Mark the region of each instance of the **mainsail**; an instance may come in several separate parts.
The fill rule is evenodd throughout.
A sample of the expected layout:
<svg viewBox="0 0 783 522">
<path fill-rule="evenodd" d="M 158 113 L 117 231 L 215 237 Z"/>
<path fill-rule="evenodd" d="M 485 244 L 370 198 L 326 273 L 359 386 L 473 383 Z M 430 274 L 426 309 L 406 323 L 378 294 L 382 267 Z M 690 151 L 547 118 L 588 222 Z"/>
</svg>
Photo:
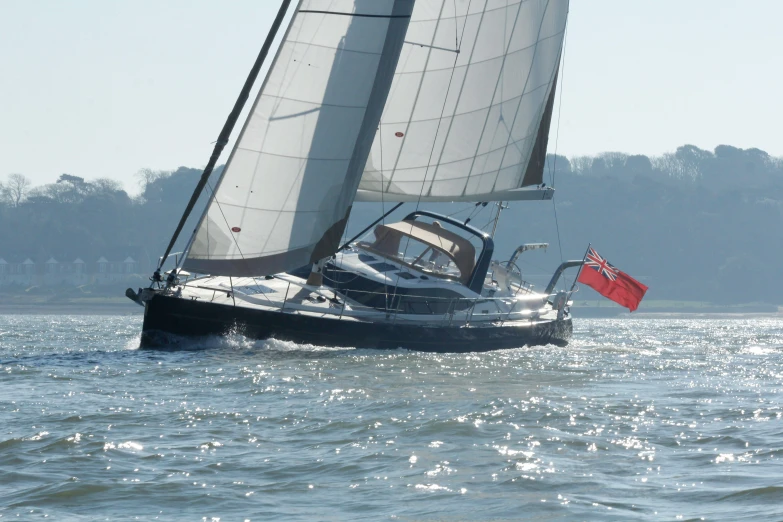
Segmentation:
<svg viewBox="0 0 783 522">
<path fill-rule="evenodd" d="M 332 254 L 338 247 L 391 85 L 415 0 L 301 0 L 278 52 L 228 162 L 215 194 L 197 229 L 183 267 L 192 272 L 239 276 L 271 274 L 305 265 Z"/>
<path fill-rule="evenodd" d="M 417 0 L 389 96 L 356 199 L 367 201 L 485 201 L 541 198 L 541 192 L 519 188 L 541 184 L 546 146 L 569 4 L 569 0 Z"/>
</svg>

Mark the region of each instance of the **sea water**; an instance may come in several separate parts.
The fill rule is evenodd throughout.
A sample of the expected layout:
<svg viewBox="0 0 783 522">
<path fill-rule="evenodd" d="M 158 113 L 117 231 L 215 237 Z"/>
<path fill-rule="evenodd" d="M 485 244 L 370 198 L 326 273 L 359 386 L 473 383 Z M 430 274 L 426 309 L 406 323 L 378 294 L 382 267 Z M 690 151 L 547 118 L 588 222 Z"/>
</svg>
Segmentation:
<svg viewBox="0 0 783 522">
<path fill-rule="evenodd" d="M 238 337 L 200 339 L 180 351 L 138 350 L 140 316 L 0 316 L 0 520 L 268 520 L 378 520 L 783 520 L 783 357 L 783 320 L 773 318 L 653 319 L 575 319 L 574 339 L 567 348 L 550 346 L 456 355 L 323 348 L 277 341 L 257 342 Z"/>
</svg>

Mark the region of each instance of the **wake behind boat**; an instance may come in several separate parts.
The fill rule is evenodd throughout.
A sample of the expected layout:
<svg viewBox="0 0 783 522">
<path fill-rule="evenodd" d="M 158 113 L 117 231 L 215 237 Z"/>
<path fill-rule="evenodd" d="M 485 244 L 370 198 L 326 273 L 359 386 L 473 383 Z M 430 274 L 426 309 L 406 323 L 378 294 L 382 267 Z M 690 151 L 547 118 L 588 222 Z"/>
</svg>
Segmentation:
<svg viewBox="0 0 783 522">
<path fill-rule="evenodd" d="M 445 0 L 348 0 L 336 3 L 302 0 L 294 11 L 288 29 L 208 205 L 175 268 L 162 274 L 175 242 L 211 174 L 291 2 L 283 1 L 272 29 L 148 289 L 126 294 L 145 308 L 142 344 L 151 347 L 181 336 L 239 333 L 252 338 L 275 338 L 322 345 L 448 351 L 472 351 L 567 342 L 571 334 L 570 298 L 572 290 L 555 292 L 555 284 L 565 268 L 582 265 L 582 260 L 562 263 L 542 293 L 523 281 L 516 263 L 520 254 L 541 244 L 522 245 L 507 262 L 493 262 L 494 245 L 492 235 L 449 217 L 417 209 L 428 202 L 498 203 L 495 227 L 504 201 L 551 200 L 554 190 L 543 184 L 543 170 L 569 0 L 526 0 L 495 7 L 491 2 L 468 3 Z M 340 245 L 354 201 L 377 201 L 381 216 L 360 240 Z M 386 224 L 386 203 L 415 203 L 416 210 L 400 221 Z"/>
</svg>

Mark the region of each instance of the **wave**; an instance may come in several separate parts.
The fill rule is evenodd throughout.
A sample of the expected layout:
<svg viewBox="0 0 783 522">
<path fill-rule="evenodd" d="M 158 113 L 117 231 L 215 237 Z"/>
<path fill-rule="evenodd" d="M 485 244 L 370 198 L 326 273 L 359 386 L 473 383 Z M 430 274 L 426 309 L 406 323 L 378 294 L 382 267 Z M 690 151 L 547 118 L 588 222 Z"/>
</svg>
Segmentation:
<svg viewBox="0 0 783 522">
<path fill-rule="evenodd" d="M 740 499 L 745 500 L 752 500 L 754 501 L 767 499 L 771 501 L 779 502 L 781 497 L 783 494 L 783 486 L 767 486 L 764 487 L 741 490 L 724 496 L 719 499 L 720 501 L 729 500 L 736 500 Z"/>
<path fill-rule="evenodd" d="M 271 338 L 263 340 L 249 338 L 236 331 L 225 335 L 216 335 L 193 337 L 160 332 L 156 340 L 160 340 L 160 346 L 148 349 L 156 351 L 203 351 L 208 350 L 251 351 L 302 352 L 335 352 L 356 351 L 357 348 L 328 347 L 309 344 L 300 344 L 292 341 L 288 341 Z"/>
</svg>

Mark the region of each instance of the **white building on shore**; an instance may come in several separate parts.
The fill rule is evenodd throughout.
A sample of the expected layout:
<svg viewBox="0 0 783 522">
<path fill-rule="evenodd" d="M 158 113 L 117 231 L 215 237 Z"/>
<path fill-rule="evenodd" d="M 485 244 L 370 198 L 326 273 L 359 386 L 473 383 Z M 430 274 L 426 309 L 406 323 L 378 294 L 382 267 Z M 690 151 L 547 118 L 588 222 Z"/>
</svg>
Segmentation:
<svg viewBox="0 0 783 522">
<path fill-rule="evenodd" d="M 5 255 L 0 252 L 0 288 L 12 286 L 28 288 L 36 286 L 49 287 L 77 287 L 90 284 L 99 285 L 107 285 L 125 282 L 138 283 L 140 276 L 149 268 L 140 264 L 132 255 L 112 256 L 100 256 L 93 263 L 85 262 L 81 257 L 71 258 L 67 261 L 62 261 L 56 256 L 51 255 L 35 259 L 25 256 Z"/>
</svg>

